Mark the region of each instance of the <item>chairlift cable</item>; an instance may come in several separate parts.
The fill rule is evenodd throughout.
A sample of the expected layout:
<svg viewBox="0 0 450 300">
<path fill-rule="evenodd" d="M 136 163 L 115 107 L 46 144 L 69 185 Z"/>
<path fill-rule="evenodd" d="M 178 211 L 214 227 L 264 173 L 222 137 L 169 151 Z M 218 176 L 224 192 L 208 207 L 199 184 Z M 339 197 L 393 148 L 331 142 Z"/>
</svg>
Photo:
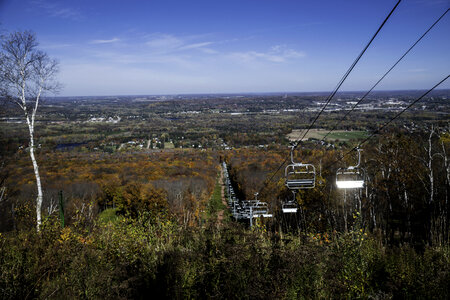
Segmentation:
<svg viewBox="0 0 450 300">
<path fill-rule="evenodd" d="M 328 164 L 325 168 L 329 168 L 341 161 L 353 151 L 359 148 L 365 143 L 377 134 L 393 121 L 419 101 L 421 100 L 432 91 L 437 87 L 447 80 L 450 76 L 450 75 L 447 75 L 447 76 L 431 88 L 428 90 L 418 98 L 410 103 L 408 106 L 398 113 L 392 118 L 378 129 L 374 131 L 371 135 L 358 144 L 358 145 L 351 149 L 347 152 L 339 159 L 338 159 L 332 163 Z M 326 188 L 326 185 L 322 185 L 321 192 Z"/>
<path fill-rule="evenodd" d="M 447 75 L 447 76 L 428 90 L 418 98 L 410 103 L 410 104 L 401 111 L 396 114 L 396 115 L 384 124 L 356 146 L 347 152 L 339 159 L 332 163 L 326 166 L 328 167 L 325 168 L 329 168 L 339 162 L 343 160 L 343 158 L 347 156 L 353 151 L 360 147 L 369 140 L 376 135 L 381 131 L 393 121 L 419 101 L 421 100 L 432 91 L 437 87 L 447 80 L 450 76 L 450 75 Z"/>
<path fill-rule="evenodd" d="M 326 137 L 340 125 L 350 113 L 354 111 L 354 110 L 372 91 L 400 62 L 428 33 L 448 12 L 450 9 L 447 9 L 428 29 L 404 54 L 400 57 L 384 75 L 374 84 L 354 106 L 342 117 L 340 121 L 337 122 L 334 126 L 319 142 L 319 144 L 324 141 L 325 141 Z"/>
<path fill-rule="evenodd" d="M 313 126 L 317 120 L 326 108 L 339 89 L 352 71 L 361 58 L 369 47 L 375 38 L 384 26 L 387 21 L 390 17 L 399 4 L 400 4 L 401 0 L 399 0 L 392 10 L 390 12 L 378 29 L 367 44 L 343 76 L 333 91 L 328 97 L 325 104 L 316 116 L 313 121 L 309 126 L 301 138 L 296 141 L 294 149 L 297 147 L 300 142 L 307 134 Z"/>
<path fill-rule="evenodd" d="M 326 103 L 321 110 L 317 115 L 306 131 L 302 138 L 296 140 L 293 149 L 295 150 L 298 146 L 300 142 L 306 135 L 315 123 L 332 99 L 358 62 L 363 55 L 371 44 L 372 42 L 384 26 L 387 21 L 401 2 L 401 0 L 399 0 L 384 20 L 370 40 L 341 79 L 338 84 L 334 90 L 329 96 Z M 277 169 L 271 176 L 267 182 L 271 182 L 275 176 L 289 159 L 289 156 L 287 156 Z M 263 190 L 266 185 L 264 185 L 259 192 Z"/>
</svg>

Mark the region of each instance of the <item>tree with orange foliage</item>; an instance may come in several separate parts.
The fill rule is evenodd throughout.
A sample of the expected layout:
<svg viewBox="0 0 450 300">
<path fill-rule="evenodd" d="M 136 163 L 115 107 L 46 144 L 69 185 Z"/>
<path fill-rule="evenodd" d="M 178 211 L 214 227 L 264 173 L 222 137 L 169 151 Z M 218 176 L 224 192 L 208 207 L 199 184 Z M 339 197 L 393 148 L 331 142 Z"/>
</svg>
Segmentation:
<svg viewBox="0 0 450 300">
<path fill-rule="evenodd" d="M 140 212 L 149 211 L 156 215 L 167 211 L 168 206 L 167 203 L 167 196 L 165 190 L 156 188 L 149 184 L 144 184 L 133 182 L 127 184 L 121 188 L 121 193 L 116 198 L 116 203 L 119 213 L 128 215 L 132 217 L 137 217 Z"/>
</svg>

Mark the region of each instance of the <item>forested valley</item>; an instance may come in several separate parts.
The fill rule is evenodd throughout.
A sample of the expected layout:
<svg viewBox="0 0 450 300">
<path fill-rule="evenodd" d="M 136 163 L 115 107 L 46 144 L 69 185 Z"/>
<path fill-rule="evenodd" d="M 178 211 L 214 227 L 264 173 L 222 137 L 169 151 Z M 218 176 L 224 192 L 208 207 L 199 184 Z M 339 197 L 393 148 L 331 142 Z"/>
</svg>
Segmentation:
<svg viewBox="0 0 450 300">
<path fill-rule="evenodd" d="M 429 298 L 444 299 L 450 297 L 450 246 L 449 242 L 450 140 L 448 90 L 437 90 L 377 134 L 372 134 L 421 92 L 417 91 L 375 93 L 366 107 L 338 122 L 359 93 L 341 93 L 335 107 L 326 111 L 317 128 L 301 141 L 294 153 L 294 160 L 313 164 L 316 169 L 315 187 L 295 193 L 297 213 L 285 214 L 280 207 L 292 194 L 285 186 L 284 162 L 289 156 L 289 142 L 296 139 L 295 133 L 306 129 L 326 96 L 322 94 L 255 95 L 187 95 L 166 99 L 159 97 L 49 98 L 41 105 L 36 124 L 36 156 L 39 163 L 44 193 L 42 226 L 36 231 L 35 201 L 36 189 L 33 168 L 29 158 L 26 126 L 14 106 L 6 103 L 1 107 L 0 146 L 0 291 L 3 299 L 56 298 L 140 298 L 148 292 L 162 298 L 225 298 L 229 299 L 328 298 Z M 255 218 L 251 228 L 248 220 L 236 220 L 226 202 L 227 194 L 224 178 L 224 164 L 238 199 L 253 199 L 258 191 L 258 199 L 267 203 L 272 217 Z M 337 169 L 355 164 L 358 156 L 351 149 L 369 137 L 361 147 L 361 168 L 365 171 L 364 188 L 343 190 L 336 187 Z M 340 125 L 328 137 L 322 138 L 336 124 Z"/>
</svg>

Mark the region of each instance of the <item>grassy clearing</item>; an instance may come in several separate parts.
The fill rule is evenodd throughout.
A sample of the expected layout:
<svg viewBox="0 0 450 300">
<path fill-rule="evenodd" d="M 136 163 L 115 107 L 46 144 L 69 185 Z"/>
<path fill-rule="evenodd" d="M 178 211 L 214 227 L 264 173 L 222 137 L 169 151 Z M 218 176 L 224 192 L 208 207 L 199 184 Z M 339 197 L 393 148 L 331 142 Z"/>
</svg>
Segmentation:
<svg viewBox="0 0 450 300">
<path fill-rule="evenodd" d="M 217 213 L 221 210 L 225 209 L 226 208 L 224 204 L 222 203 L 221 194 L 221 186 L 219 178 L 220 174 L 216 180 L 216 182 L 214 190 L 209 202 L 208 207 L 208 211 L 207 209 L 209 219 L 217 217 Z"/>
<path fill-rule="evenodd" d="M 115 223 L 119 218 L 119 216 L 115 213 L 117 212 L 117 208 L 109 208 L 107 209 L 106 209 L 99 214 L 98 219 L 101 224 L 106 224 L 110 222 Z"/>
<path fill-rule="evenodd" d="M 341 141 L 358 140 L 366 138 L 368 136 L 368 132 L 364 131 L 354 131 L 336 130 L 329 134 L 326 138 L 327 141 L 334 141 L 339 140 Z M 330 130 L 318 129 L 311 129 L 305 137 L 304 140 L 313 139 L 317 139 L 321 140 Z M 292 141 L 297 140 L 303 136 L 305 130 L 294 130 L 289 134 L 287 135 L 288 139 Z"/>
<path fill-rule="evenodd" d="M 363 139 L 367 137 L 368 137 L 368 133 L 365 131 L 340 131 L 336 132 L 332 132 L 327 138 L 327 140 L 337 140 L 337 139 L 345 141 L 350 140 L 356 140 Z"/>
<path fill-rule="evenodd" d="M 164 144 L 164 148 L 167 149 L 174 149 L 174 144 L 171 142 L 165 142 Z"/>
</svg>

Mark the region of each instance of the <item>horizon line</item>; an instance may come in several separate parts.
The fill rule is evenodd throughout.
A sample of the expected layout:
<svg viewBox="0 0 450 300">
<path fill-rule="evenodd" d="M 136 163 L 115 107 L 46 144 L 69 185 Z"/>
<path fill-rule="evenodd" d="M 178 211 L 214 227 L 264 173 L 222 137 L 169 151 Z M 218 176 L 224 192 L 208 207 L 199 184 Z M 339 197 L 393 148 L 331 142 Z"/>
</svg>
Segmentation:
<svg viewBox="0 0 450 300">
<path fill-rule="evenodd" d="M 331 93 L 331 91 L 307 91 L 299 92 L 301 91 L 291 92 L 282 92 L 279 91 L 275 92 L 217 92 L 209 93 L 205 92 L 193 93 L 168 93 L 146 94 L 130 94 L 90 95 L 68 95 L 60 96 L 56 95 L 52 96 L 45 96 L 45 98 L 59 98 L 82 97 L 137 97 L 150 96 L 154 97 L 161 96 L 196 96 L 219 95 L 231 95 L 235 96 L 242 95 L 281 95 L 304 94 L 315 94 L 320 93 L 322 94 Z M 387 90 L 382 90 L 372 91 L 371 94 L 383 92 L 400 92 L 423 91 L 427 89 L 389 89 Z M 344 93 L 363 93 L 367 91 L 363 90 L 347 90 L 345 91 L 338 91 L 337 94 Z M 450 88 L 442 88 L 433 90 L 433 92 L 437 91 L 441 91 L 450 90 Z"/>
</svg>

